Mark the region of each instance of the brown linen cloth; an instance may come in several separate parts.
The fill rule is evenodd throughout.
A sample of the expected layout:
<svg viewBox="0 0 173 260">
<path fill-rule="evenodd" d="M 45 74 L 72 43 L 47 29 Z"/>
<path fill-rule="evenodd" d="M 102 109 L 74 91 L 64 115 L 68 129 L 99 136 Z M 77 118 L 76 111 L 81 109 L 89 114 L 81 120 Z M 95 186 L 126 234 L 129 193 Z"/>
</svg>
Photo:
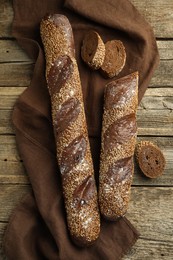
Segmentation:
<svg viewBox="0 0 173 260">
<path fill-rule="evenodd" d="M 152 30 L 145 20 L 128 0 L 68 0 L 64 1 L 56 0 L 13 0 L 14 9 L 13 34 L 20 44 L 35 61 L 33 76 L 30 85 L 19 98 L 14 108 L 13 115 L 13 121 L 16 131 L 16 139 L 19 151 L 31 183 L 33 192 L 27 195 L 13 213 L 4 238 L 4 247 L 8 259 L 21 260 L 53 259 L 74 260 L 93 260 L 97 259 L 108 260 L 120 259 L 131 247 L 140 235 L 125 217 L 116 222 L 101 221 L 101 235 L 95 244 L 87 248 L 79 248 L 72 243 L 68 233 L 62 196 L 60 174 L 57 166 L 55 145 L 51 120 L 50 100 L 46 86 L 45 77 L 45 61 L 39 31 L 39 25 L 42 18 L 46 13 L 64 13 L 69 19 L 73 27 L 77 60 L 82 84 L 87 121 L 96 178 L 98 177 L 99 164 L 101 124 L 104 86 L 109 80 L 104 79 L 98 71 L 92 72 L 80 59 L 80 46 L 85 32 L 89 29 L 97 30 L 105 42 L 112 39 L 119 39 L 123 41 L 127 54 L 127 62 L 119 77 L 123 76 L 138 70 L 140 75 L 139 94 L 140 101 L 147 87 L 159 59 L 156 44 Z"/>
</svg>

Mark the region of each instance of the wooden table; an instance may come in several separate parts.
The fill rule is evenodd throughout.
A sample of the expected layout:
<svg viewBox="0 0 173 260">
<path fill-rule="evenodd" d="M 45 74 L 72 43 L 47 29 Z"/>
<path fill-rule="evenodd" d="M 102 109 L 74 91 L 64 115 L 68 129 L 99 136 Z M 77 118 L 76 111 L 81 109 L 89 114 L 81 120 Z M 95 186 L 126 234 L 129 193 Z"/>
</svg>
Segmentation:
<svg viewBox="0 0 173 260">
<path fill-rule="evenodd" d="M 138 133 L 138 140 L 150 140 L 156 142 L 162 150 L 166 158 L 166 168 L 163 176 L 155 180 L 151 180 L 144 177 L 136 170 L 133 185 L 131 202 L 127 216 L 140 232 L 141 234 L 140 238 L 129 254 L 123 259 L 154 260 L 164 259 L 169 260 L 173 259 L 173 0 L 131 0 L 135 5 L 153 27 L 156 36 L 160 54 L 160 65 L 153 77 L 149 87 L 139 107 L 137 117 L 139 130 Z M 12 0 L 0 0 L 0 106 L 0 244 L 2 243 L 3 235 L 5 229 L 10 215 L 17 204 L 23 196 L 31 188 L 23 166 L 17 151 L 14 132 L 11 121 L 11 114 L 13 106 L 19 94 L 21 94 L 29 84 L 32 75 L 33 63 L 22 50 L 11 35 L 11 25 L 13 17 Z M 0 259 L 6 259 L 1 249 L 0 254 Z"/>
</svg>

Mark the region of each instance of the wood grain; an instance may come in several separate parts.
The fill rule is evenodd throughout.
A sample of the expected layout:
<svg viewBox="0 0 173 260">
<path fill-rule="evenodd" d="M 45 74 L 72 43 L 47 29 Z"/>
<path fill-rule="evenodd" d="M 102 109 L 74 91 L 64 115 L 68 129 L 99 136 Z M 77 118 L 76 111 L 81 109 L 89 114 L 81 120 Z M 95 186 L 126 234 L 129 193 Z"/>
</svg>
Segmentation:
<svg viewBox="0 0 173 260">
<path fill-rule="evenodd" d="M 167 242 L 155 240 L 145 239 L 140 238 L 137 242 L 133 247 L 129 253 L 124 257 L 123 256 L 123 260 L 132 260 L 130 259 L 137 260 L 172 260 L 173 258 L 173 243 L 171 242 Z"/>
<path fill-rule="evenodd" d="M 0 40 L 0 63 L 3 62 L 32 62 L 32 61 L 28 56 L 24 50 L 19 46 L 16 40 L 1 40 L 1 37 Z M 161 60 L 169 60 L 173 59 L 173 41 L 169 40 L 157 40 L 157 43 Z"/>
<path fill-rule="evenodd" d="M 0 110 L 0 134 L 13 134 L 14 132 L 14 131 L 11 119 L 12 111 L 13 110 Z"/>
<path fill-rule="evenodd" d="M 172 230 L 173 220 L 172 215 L 173 205 L 169 205 L 169 201 L 173 199 L 173 188 L 150 188 L 136 187 L 132 189 L 132 193 L 131 200 L 127 216 L 131 221 L 138 229 L 141 233 L 140 238 L 130 252 L 123 258 L 124 260 L 135 259 L 135 260 L 140 259 L 164 259 L 171 260 L 173 255 L 173 228 Z M 0 203 L 2 206 L 5 200 L 9 207 L 1 207 L 0 212 L 0 243 L 2 243 L 4 232 L 6 228 L 6 222 L 14 209 L 24 195 L 30 190 L 29 186 L 23 185 L 20 186 L 16 185 L 3 185 L 3 187 L 0 187 Z M 0 253 L 1 259 L 6 259 L 1 248 Z M 147 205 L 147 211 L 145 210 Z"/>
<path fill-rule="evenodd" d="M 173 60 L 160 60 L 160 64 L 158 68 L 156 70 L 151 80 L 150 85 L 150 86 L 155 87 L 160 87 L 164 86 L 171 87 L 173 86 L 173 81 L 172 72 Z"/>
<path fill-rule="evenodd" d="M 155 109 L 146 109 L 141 110 L 138 110 L 137 113 L 138 134 L 139 135 L 144 135 L 163 136 L 173 136 L 173 116 L 172 109 L 158 110 L 160 109 L 155 110 Z"/>
<path fill-rule="evenodd" d="M 20 62 L 16 63 L 0 63 L 0 72 L 1 76 L 0 81 L 0 86 L 5 86 L 3 87 L 10 86 L 28 86 L 30 83 L 31 78 L 34 66 L 33 67 L 33 63 L 27 62 Z M 150 84 L 151 87 L 172 87 L 173 85 L 172 69 L 173 65 L 173 60 L 160 60 L 160 65 L 154 74 Z"/>
<path fill-rule="evenodd" d="M 155 109 L 154 110 L 158 109 L 156 110 L 162 110 L 166 109 L 173 110 L 173 94 L 172 96 L 160 97 L 154 97 L 153 99 L 153 96 L 144 96 L 140 104 L 139 109 L 151 110 Z M 172 91 L 173 93 L 173 89 L 172 87 Z"/>
<path fill-rule="evenodd" d="M 10 86 L 27 86 L 30 84 L 31 76 L 32 76 L 33 64 L 31 63 L 26 63 L 21 62 L 17 63 L 0 63 L 0 76 L 1 74 L 0 81 L 0 86 L 5 86 L 3 87 Z"/>
<path fill-rule="evenodd" d="M 123 260 L 132 260 L 130 259 L 137 260 L 154 260 L 152 259 L 161 260 L 172 260 L 173 258 L 173 246 L 172 242 L 167 242 L 154 240 L 149 240 L 140 238 L 132 248 L 129 253 L 125 256 L 124 255 Z M 0 223 L 0 245 L 2 242 L 4 231 L 6 228 L 7 223 Z M 0 250 L 0 259 L 3 260 L 7 260 L 7 259 L 4 254 L 4 252 L 1 247 Z"/>
<path fill-rule="evenodd" d="M 144 109 L 145 110 L 153 109 L 156 110 L 167 110 L 165 109 L 172 110 L 173 108 L 173 88 L 168 88 L 154 89 L 148 88 L 145 95 L 142 100 L 138 108 L 138 110 Z M 0 87 L 0 110 L 7 109 L 11 109 L 14 105 L 18 97 L 27 87 Z"/>
<path fill-rule="evenodd" d="M 173 136 L 173 129 L 172 131 L 173 125 L 173 115 L 172 110 L 168 109 L 165 108 L 164 110 L 160 109 L 161 110 L 150 109 L 152 110 L 146 109 L 148 110 L 142 109 L 138 110 L 137 116 L 138 130 L 138 135 L 142 135 L 163 136 Z M 0 128 L 0 134 L 14 134 L 15 132 L 12 123 L 11 114 L 12 116 L 12 110 L 8 110 L 4 109 L 0 111 L 0 123 L 1 121 Z"/>
<path fill-rule="evenodd" d="M 4 254 L 3 244 L 4 234 L 5 231 L 7 226 L 7 223 L 1 223 L 0 221 L 0 259 L 2 260 L 6 260 L 6 258 Z"/>
<path fill-rule="evenodd" d="M 0 0 L 0 8 L 1 12 L 0 21 L 0 37 L 12 37 L 12 25 L 13 15 L 12 0 Z"/>
<path fill-rule="evenodd" d="M 15 137 L 13 136 L 0 136 L 0 144 L 1 142 L 0 151 L 0 183 L 14 183 L 12 184 L 18 183 L 25 184 L 29 183 L 23 164 L 17 150 L 16 146 Z M 169 137 L 147 137 L 138 137 L 138 141 L 143 140 L 148 140 L 156 143 L 160 147 L 164 154 L 166 159 L 166 167 L 164 173 L 161 177 L 152 180 L 144 176 L 140 171 L 136 165 L 135 169 L 135 173 L 134 178 L 133 185 L 138 186 L 138 185 L 151 186 L 173 186 L 173 155 L 172 157 L 173 151 L 173 138 Z"/>
<path fill-rule="evenodd" d="M 131 202 L 129 208 L 127 216 L 130 221 L 136 226 L 140 233 L 142 238 L 146 238 L 150 240 L 157 240 L 164 241 L 173 242 L 173 220 L 172 216 L 173 208 L 173 203 L 169 202 L 173 200 L 173 188 L 149 187 L 151 188 L 140 187 L 136 187 L 132 189 Z"/>
<path fill-rule="evenodd" d="M 169 37 L 169 38 L 173 37 L 173 26 L 172 28 L 173 18 L 172 14 L 173 6 L 173 1 L 171 0 L 163 1 L 165 0 L 156 0 L 152 1 L 148 0 L 143 1 L 137 0 L 130 0 L 134 5 L 141 13 L 144 17 L 150 24 L 153 28 L 156 37 L 161 38 Z"/>
<path fill-rule="evenodd" d="M 16 101 L 19 96 L 26 88 L 27 87 L 0 87 L 0 110 L 10 110 L 14 105 Z"/>
<path fill-rule="evenodd" d="M 148 88 L 145 93 L 145 96 L 144 97 L 148 96 L 157 97 L 172 97 L 173 95 L 173 87 L 168 88 L 168 87 L 166 88 Z"/>
<path fill-rule="evenodd" d="M 160 57 L 160 59 L 168 60 L 173 59 L 173 41 L 169 39 L 167 40 L 158 40 L 157 43 L 159 51 Z"/>
<path fill-rule="evenodd" d="M 127 215 L 128 218 L 135 226 L 139 230 L 141 238 L 145 238 L 149 240 L 156 240 L 168 242 L 173 242 L 173 217 L 172 219 L 173 204 L 169 202 L 173 200 L 173 187 L 157 187 L 153 188 L 153 187 L 148 188 L 144 187 L 133 187 L 132 190 L 131 199 Z M 8 221 L 9 217 L 14 209 L 21 199 L 26 194 L 30 191 L 30 185 L 4 185 L 0 184 L 0 204 L 2 205 L 0 209 L 0 221 L 4 222 Z"/>
<path fill-rule="evenodd" d="M 163 1 L 165 0 L 158 0 L 152 1 L 144 0 L 146 1 L 135 0 L 131 0 L 131 1 L 134 5 L 142 14 L 146 20 L 150 23 L 154 30 L 156 37 L 161 38 L 169 37 L 169 38 L 173 37 L 173 30 L 172 23 L 173 19 L 172 15 L 173 5 L 173 1 L 171 0 Z M 0 0 L 0 7 L 3 11 L 1 15 L 0 24 L 0 37 L 11 37 L 11 26 L 13 18 L 13 12 L 12 7 L 11 0 Z"/>
<path fill-rule="evenodd" d="M 0 213 L 0 220 L 1 222 L 5 222 L 9 221 L 9 217 L 10 217 L 14 209 L 25 195 L 31 190 L 30 185 L 6 185 L 0 184 L 0 206 L 1 204 Z"/>
<path fill-rule="evenodd" d="M 173 87 L 171 88 L 162 88 L 158 89 L 154 88 L 148 88 L 145 95 L 142 100 L 138 108 L 138 110 L 173 110 Z M 18 97 L 27 87 L 0 87 L 0 110 L 10 110 L 14 105 Z"/>
<path fill-rule="evenodd" d="M 16 40 L 0 40 L 0 62 L 20 62 L 18 61 L 26 62 L 30 62 L 32 61 L 28 56 L 24 50 L 19 46 Z"/>
<path fill-rule="evenodd" d="M 173 65 L 173 0 L 157 0 L 153 1 L 145 0 L 131 0 L 135 7 L 141 12 L 144 17 L 152 26 L 156 37 L 160 56 L 160 65 L 156 71 L 141 103 L 138 109 L 137 117 L 138 125 L 138 140 L 148 140 L 153 141 L 160 147 L 164 154 L 166 159 L 166 167 L 163 175 L 157 179 L 151 180 L 143 175 L 135 163 L 135 171 L 130 206 L 127 216 L 132 223 L 137 227 L 141 234 L 140 238 L 132 249 L 123 259 L 128 260 L 173 260 L 173 157 L 173 75 L 172 71 Z M 23 196 L 31 190 L 28 177 L 21 159 L 17 150 L 13 127 L 11 121 L 11 114 L 13 106 L 17 98 L 26 88 L 30 83 L 34 67 L 34 63 L 20 47 L 12 36 L 11 30 L 13 17 L 12 0 L 0 0 L 0 97 L 0 201 L 0 259 L 7 260 L 1 248 L 4 233 L 9 217 L 16 206 Z"/>
<path fill-rule="evenodd" d="M 172 114 L 173 106 L 173 88 L 148 88 L 145 95 L 142 100 L 137 113 L 138 135 L 142 135 L 173 136 L 173 112 Z M 18 97 L 27 87 L 0 87 L 0 122 L 1 120 L 0 129 L 0 134 L 14 134 L 14 131 L 11 120 L 12 109 Z"/>
</svg>

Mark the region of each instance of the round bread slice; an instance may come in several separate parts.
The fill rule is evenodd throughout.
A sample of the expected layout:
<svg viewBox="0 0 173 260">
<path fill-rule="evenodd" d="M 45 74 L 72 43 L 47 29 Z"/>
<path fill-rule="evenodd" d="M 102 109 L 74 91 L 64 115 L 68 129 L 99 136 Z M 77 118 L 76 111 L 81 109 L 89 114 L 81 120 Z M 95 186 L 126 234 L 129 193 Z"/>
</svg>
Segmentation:
<svg viewBox="0 0 173 260">
<path fill-rule="evenodd" d="M 142 141 L 137 145 L 136 150 L 136 155 L 137 161 L 141 170 L 143 173 L 145 175 L 150 178 L 154 178 L 158 177 L 162 175 L 165 167 L 165 159 L 163 154 L 158 146 L 149 141 Z"/>
<path fill-rule="evenodd" d="M 101 67 L 102 74 L 106 77 L 111 78 L 118 75 L 122 70 L 125 64 L 126 60 L 126 53 L 125 48 L 123 44 L 120 40 L 114 40 L 106 42 L 105 47 L 105 58 L 102 66 Z"/>
<path fill-rule="evenodd" d="M 100 68 L 104 61 L 105 55 L 105 46 L 101 38 L 97 32 L 93 31 L 89 31 L 85 36 L 82 45 L 81 50 L 81 54 L 82 58 L 86 64 L 94 70 L 96 70 Z"/>
</svg>

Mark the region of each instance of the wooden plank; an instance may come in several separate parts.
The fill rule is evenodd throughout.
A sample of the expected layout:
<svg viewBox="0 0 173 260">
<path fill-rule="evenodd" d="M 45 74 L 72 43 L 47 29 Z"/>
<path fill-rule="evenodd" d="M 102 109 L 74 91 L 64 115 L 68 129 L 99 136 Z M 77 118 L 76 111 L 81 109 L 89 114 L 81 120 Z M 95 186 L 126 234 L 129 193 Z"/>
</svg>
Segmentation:
<svg viewBox="0 0 173 260">
<path fill-rule="evenodd" d="M 172 136 L 173 134 L 172 128 L 167 128 L 169 129 L 164 128 L 160 127 L 162 128 L 151 128 L 153 127 L 147 128 L 142 128 L 138 127 L 138 135 L 141 136 L 139 135 L 145 136 L 143 135 L 150 136 Z"/>
<path fill-rule="evenodd" d="M 173 228 L 172 230 L 173 222 L 173 202 L 172 204 L 173 196 L 173 188 L 167 187 L 162 188 L 158 187 L 152 188 L 154 187 L 133 187 L 132 190 L 131 198 L 127 216 L 132 223 L 134 224 L 141 234 L 141 238 L 145 238 L 149 240 L 158 240 L 168 242 L 173 242 Z M 0 185 L 0 206 L 1 204 L 0 213 L 0 221 L 7 221 L 11 213 L 24 195 L 28 193 L 30 189 L 30 185 Z"/>
<path fill-rule="evenodd" d="M 6 86 L 4 87 L 11 86 L 23 86 L 21 87 L 28 86 L 30 83 L 31 78 L 33 71 L 34 66 L 32 63 L 26 62 L 21 62 L 17 63 L 0 63 L 0 76 L 1 74 L 0 82 L 0 86 Z M 173 65 L 173 60 L 160 60 L 160 65 L 154 74 L 150 84 L 151 87 L 172 87 L 173 85 L 172 69 Z"/>
<path fill-rule="evenodd" d="M 0 110 L 7 110 L 12 109 L 16 101 L 19 96 L 26 88 L 27 87 L 0 87 Z"/>
<path fill-rule="evenodd" d="M 151 135 L 164 136 L 162 135 L 169 136 L 173 136 L 173 115 L 172 110 L 167 109 L 163 110 L 147 109 L 139 110 L 138 109 L 137 115 L 138 135 Z"/>
<path fill-rule="evenodd" d="M 152 87 L 160 87 L 164 86 L 171 87 L 173 86 L 173 78 L 172 74 L 173 60 L 160 60 L 160 64 L 158 68 L 156 70 L 151 80 L 150 85 Z"/>
<path fill-rule="evenodd" d="M 1 74 L 0 81 L 0 86 L 28 86 L 30 83 L 31 78 L 33 70 L 33 64 L 31 63 L 24 63 L 20 62 L 22 63 L 1 63 L 0 66 L 0 76 Z"/>
<path fill-rule="evenodd" d="M 147 178 L 142 174 L 138 168 L 138 167 L 135 161 L 135 171 L 134 175 L 133 186 L 140 186 L 142 185 L 147 187 L 150 186 L 154 186 L 152 187 L 159 186 L 173 186 L 173 179 L 172 181 L 173 175 L 172 177 L 173 166 L 169 164 L 170 159 L 168 157 L 167 159 L 167 163 L 166 168 L 163 175 L 160 177 L 156 179 L 151 179 Z M 15 168 L 18 168 L 18 171 L 13 170 L 11 166 L 10 168 L 10 163 L 6 164 L 6 169 L 5 171 L 1 170 L 2 167 L 0 167 L 0 182 L 2 184 L 30 184 L 30 182 L 29 177 L 28 177 L 24 167 L 22 164 L 16 163 Z"/>
<path fill-rule="evenodd" d="M 30 184 L 29 177 L 25 174 L 25 170 L 23 167 L 23 172 L 21 171 L 19 172 L 19 176 L 17 172 L 16 175 L 1 175 L 0 173 L 0 183 L 3 184 L 10 184 L 8 183 L 13 184 Z M 20 173 L 22 174 L 24 175 L 20 175 Z"/>
<path fill-rule="evenodd" d="M 138 135 L 157 135 L 172 136 L 173 134 L 172 127 L 173 129 L 173 115 L 172 111 L 173 107 L 173 88 L 148 88 L 145 95 L 142 100 L 140 105 L 138 109 L 137 117 L 138 129 Z M 13 134 L 14 132 L 11 121 L 11 111 L 18 97 L 27 87 L 0 87 L 0 119 L 1 123 L 0 128 L 0 134 Z"/>
<path fill-rule="evenodd" d="M 141 234 L 141 238 L 146 238 L 150 240 L 157 240 L 164 241 L 173 242 L 173 202 L 172 204 L 173 198 L 173 188 L 149 187 L 136 187 L 132 189 L 132 194 L 129 209 L 127 215 L 128 219 L 134 224 Z"/>
<path fill-rule="evenodd" d="M 172 242 L 168 242 L 153 240 L 144 239 L 140 238 L 132 248 L 130 252 L 125 256 L 124 255 L 123 260 L 140 260 L 138 259 L 147 260 L 151 259 L 164 260 L 162 259 L 168 260 L 172 260 L 173 258 L 173 244 Z M 7 223 L 0 223 L 0 259 L 2 260 L 6 260 L 6 258 L 3 250 L 1 247 L 3 240 L 4 233 L 6 229 L 7 225 Z"/>
<path fill-rule="evenodd" d="M 173 7 L 173 1 L 171 0 L 167 0 L 166 2 L 163 0 L 148 1 L 148 0 L 143 1 L 137 0 L 130 0 L 139 11 L 150 24 L 153 28 L 156 37 L 161 38 L 169 38 L 173 37 L 173 25 L 172 27 L 173 19 L 172 13 Z"/>
<path fill-rule="evenodd" d="M 147 260 L 151 260 L 155 259 L 160 260 L 166 259 L 164 260 L 172 260 L 173 258 L 173 246 L 172 242 L 168 242 L 152 240 L 147 240 L 140 238 L 136 243 L 131 250 L 127 255 L 123 257 L 123 260 L 140 260 L 138 259 Z M 1 247 L 3 239 L 4 232 L 6 228 L 7 224 L 5 223 L 0 223 L 0 259 L 3 260 L 7 260 Z"/>
<path fill-rule="evenodd" d="M 166 97 L 168 96 L 164 97 L 158 97 L 148 96 L 144 96 L 142 100 L 138 109 L 153 110 L 151 109 L 157 110 L 155 109 L 160 110 L 162 110 L 167 109 L 171 111 L 173 108 L 173 87 L 172 89 L 172 96 Z"/>
<path fill-rule="evenodd" d="M 0 144 L 1 142 L 0 151 L 0 160 L 3 161 L 7 162 L 10 161 L 17 162 L 21 161 L 20 156 L 19 156 L 17 151 L 16 144 L 15 136 L 11 135 L 0 135 Z M 149 136 L 145 137 L 145 136 L 142 137 L 138 136 L 138 141 L 142 140 L 146 138 L 149 140 L 153 141 L 158 144 L 162 149 L 163 147 L 165 151 L 170 151 L 171 152 L 173 148 L 173 138 L 171 137 L 153 137 Z M 173 163 L 173 159 L 172 157 L 172 161 Z"/>
<path fill-rule="evenodd" d="M 1 223 L 2 221 L 4 222 L 8 221 L 10 216 L 14 209 L 25 195 L 31 190 L 31 187 L 28 185 L 6 185 L 0 184 L 0 206 L 1 204 L 0 211 L 0 219 Z"/>
<path fill-rule="evenodd" d="M 0 96 L 4 96 L 5 99 L 6 97 L 7 96 L 18 96 L 27 88 L 25 87 L 19 87 L 13 86 L 15 87 L 0 87 Z M 9 106 L 8 108 L 10 108 Z"/>
<path fill-rule="evenodd" d="M 14 161 L 12 160 L 8 157 L 8 159 L 0 159 L 0 182 L 3 183 L 7 183 L 10 181 L 13 183 L 24 183 L 22 182 L 27 183 L 25 169 L 23 163 L 19 160 Z M 16 154 L 18 153 L 17 151 Z M 25 179 L 25 182 L 24 181 Z"/>
<path fill-rule="evenodd" d="M 151 260 L 155 259 L 160 260 L 166 259 L 164 260 L 172 260 L 173 258 L 173 246 L 172 242 L 157 241 L 141 239 L 141 237 L 136 243 L 131 250 L 127 255 L 123 257 L 123 260 L 140 260 L 138 259 L 147 260 Z M 0 245 L 2 244 L 3 239 L 3 235 L 7 225 L 6 223 L 0 223 Z M 3 251 L 0 246 L 0 259 L 3 260 L 7 260 Z"/>
<path fill-rule="evenodd" d="M 18 44 L 16 40 L 0 40 L 0 62 L 13 62 L 20 61 L 27 62 L 31 62 L 31 60 L 26 53 Z"/>
<path fill-rule="evenodd" d="M 156 37 L 160 38 L 173 37 L 172 16 L 173 4 L 172 0 L 166 0 L 168 1 L 161 0 L 149 1 L 131 0 L 135 7 L 139 10 L 146 20 L 150 23 L 154 30 Z M 0 10 L 4 10 L 3 11 L 1 15 L 0 26 L 0 37 L 11 37 L 11 25 L 13 18 L 13 14 L 12 5 L 10 0 L 0 0 Z"/>
<path fill-rule="evenodd" d="M 140 238 L 136 243 L 131 250 L 127 255 L 123 257 L 123 260 L 172 260 L 173 258 L 173 244 L 172 242 L 168 242 L 153 240 L 144 239 Z"/>
<path fill-rule="evenodd" d="M 165 110 L 157 110 L 153 109 L 149 110 L 142 109 L 138 110 L 137 116 L 138 132 L 138 136 L 142 135 L 161 136 L 173 136 L 173 115 L 172 110 L 166 109 L 165 107 Z M 0 128 L 0 134 L 13 134 L 15 133 L 14 128 L 12 124 L 11 113 L 12 115 L 12 110 L 0 110 L 0 123 L 1 121 Z"/>
<path fill-rule="evenodd" d="M 12 110 L 1 110 L 0 113 L 0 134 L 14 134 L 14 131 L 11 118 Z"/>
<path fill-rule="evenodd" d="M 166 88 L 149 88 L 146 90 L 144 98 L 147 97 L 173 97 L 173 87 L 168 87 Z M 0 87 L 0 97 L 5 99 L 9 96 L 18 96 L 28 87 L 16 87 L 18 86 L 11 87 L 8 86 L 4 87 Z M 7 109 L 10 109 L 12 104 L 10 104 L 8 108 L 7 106 Z M 4 99 L 4 103 L 6 103 L 6 102 Z M 0 108 L 1 109 L 2 109 L 1 105 Z"/>
<path fill-rule="evenodd" d="M 0 259 L 3 260 L 7 260 L 4 253 L 3 247 L 3 243 L 4 233 L 6 229 L 7 225 L 7 223 L 1 223 L 0 221 Z"/>
<path fill-rule="evenodd" d="M 138 108 L 138 110 L 153 110 L 151 109 L 158 110 L 172 110 L 173 108 L 173 87 L 171 88 L 163 88 L 159 89 L 153 88 L 148 88 L 145 95 L 142 100 Z M 26 88 L 27 87 L 0 87 L 0 110 L 7 110 L 11 109 L 14 105 L 18 97 Z"/>
<path fill-rule="evenodd" d="M 0 8 L 1 12 L 0 21 L 0 37 L 12 37 L 11 28 L 12 26 L 13 14 L 12 1 L 10 0 L 0 0 Z"/>
<path fill-rule="evenodd" d="M 19 46 L 16 40 L 0 40 L 0 62 L 30 62 L 32 61 L 28 56 L 24 50 Z M 171 40 L 158 40 L 157 43 L 159 51 L 160 57 L 160 59 L 168 60 L 173 59 L 173 41 Z"/>
<path fill-rule="evenodd" d="M 158 40 L 157 43 L 159 51 L 160 57 L 160 59 L 165 59 L 170 60 L 168 59 L 173 59 L 173 40 L 165 40 L 167 41 L 162 40 Z"/>
<path fill-rule="evenodd" d="M 145 93 L 145 96 L 144 97 L 148 96 L 157 97 L 172 97 L 173 95 L 173 87 L 169 87 L 171 88 L 148 88 Z"/>
<path fill-rule="evenodd" d="M 0 136 L 0 144 L 1 142 L 0 151 L 0 183 L 14 183 L 12 184 L 19 183 L 28 184 L 29 182 L 22 162 L 17 150 L 16 146 L 15 137 L 13 136 Z M 159 146 L 163 152 L 165 156 L 166 160 L 166 167 L 163 175 L 156 179 L 150 179 L 145 177 L 140 171 L 135 164 L 135 171 L 133 185 L 138 186 L 138 185 L 151 186 L 173 186 L 173 138 L 169 137 L 138 137 L 138 141 L 143 140 L 147 140 L 155 142 Z"/>
<path fill-rule="evenodd" d="M 0 151 L 0 161 L 8 162 L 20 162 L 21 159 L 17 151 L 15 136 L 6 136 L 0 135 L 0 144 L 1 142 Z"/>
</svg>

